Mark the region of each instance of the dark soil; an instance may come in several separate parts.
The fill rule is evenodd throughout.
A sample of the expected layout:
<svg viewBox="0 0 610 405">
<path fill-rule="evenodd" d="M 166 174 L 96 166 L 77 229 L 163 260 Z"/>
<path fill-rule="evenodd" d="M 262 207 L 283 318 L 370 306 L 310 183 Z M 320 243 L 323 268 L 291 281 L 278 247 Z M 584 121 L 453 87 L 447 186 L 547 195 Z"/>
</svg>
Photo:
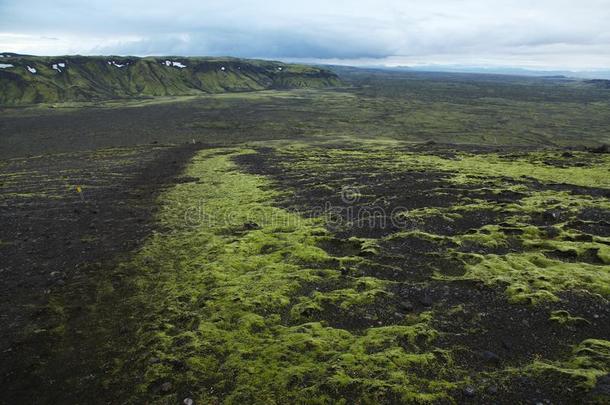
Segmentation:
<svg viewBox="0 0 610 405">
<path fill-rule="evenodd" d="M 156 209 L 155 198 L 163 188 L 170 185 L 200 145 L 186 145 L 177 147 L 146 147 L 108 152 L 53 155 L 38 158 L 10 160 L 0 171 L 4 183 L 0 205 L 0 271 L 3 281 L 0 287 L 1 330 L 0 335 L 0 384 L 3 388 L 0 402 L 9 404 L 24 403 L 79 403 L 89 397 L 92 402 L 99 403 L 98 390 L 86 388 L 95 386 L 96 380 L 88 377 L 97 369 L 96 347 L 91 346 L 91 337 L 80 335 L 84 330 L 67 331 L 65 340 L 56 329 L 58 315 L 70 327 L 81 328 L 90 321 L 88 306 L 96 300 L 95 289 L 96 272 L 104 269 L 114 260 L 136 248 L 154 228 L 152 220 Z M 63 350 L 58 350 L 58 345 L 67 345 Z M 82 192 L 78 193 L 75 187 L 80 185 Z M 17 177 L 10 177 L 10 173 L 18 173 Z"/>
</svg>

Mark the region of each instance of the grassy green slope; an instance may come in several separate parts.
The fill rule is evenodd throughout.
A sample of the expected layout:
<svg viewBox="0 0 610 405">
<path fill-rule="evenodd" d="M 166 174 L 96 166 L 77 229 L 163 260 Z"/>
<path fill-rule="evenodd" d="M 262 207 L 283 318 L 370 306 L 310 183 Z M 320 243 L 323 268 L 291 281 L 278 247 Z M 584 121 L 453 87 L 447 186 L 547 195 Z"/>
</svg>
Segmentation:
<svg viewBox="0 0 610 405">
<path fill-rule="evenodd" d="M 269 61 L 219 58 L 149 57 L 145 58 L 104 56 L 94 57 L 71 56 L 51 57 L 21 56 L 5 54 L 0 61 L 0 105 L 20 105 L 47 102 L 77 101 L 154 96 L 188 95 L 202 92 L 211 93 L 233 92 L 285 88 L 319 88 L 339 85 L 340 81 L 334 73 L 320 68 Z"/>
</svg>

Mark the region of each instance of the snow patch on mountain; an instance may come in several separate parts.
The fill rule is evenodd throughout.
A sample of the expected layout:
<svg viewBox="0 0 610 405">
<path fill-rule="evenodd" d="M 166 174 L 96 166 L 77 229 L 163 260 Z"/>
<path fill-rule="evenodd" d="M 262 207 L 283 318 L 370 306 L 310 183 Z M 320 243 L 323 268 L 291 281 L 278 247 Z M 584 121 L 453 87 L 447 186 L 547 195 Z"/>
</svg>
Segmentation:
<svg viewBox="0 0 610 405">
<path fill-rule="evenodd" d="M 161 63 L 169 67 L 171 66 L 181 68 L 186 68 L 187 66 L 181 63 L 182 62 L 166 60 L 165 61 Z"/>
<path fill-rule="evenodd" d="M 113 61 L 107 61 L 108 64 L 116 67 L 120 68 L 124 67 L 128 65 L 128 63 L 121 64 L 116 62 L 117 61 L 111 60 Z"/>
</svg>

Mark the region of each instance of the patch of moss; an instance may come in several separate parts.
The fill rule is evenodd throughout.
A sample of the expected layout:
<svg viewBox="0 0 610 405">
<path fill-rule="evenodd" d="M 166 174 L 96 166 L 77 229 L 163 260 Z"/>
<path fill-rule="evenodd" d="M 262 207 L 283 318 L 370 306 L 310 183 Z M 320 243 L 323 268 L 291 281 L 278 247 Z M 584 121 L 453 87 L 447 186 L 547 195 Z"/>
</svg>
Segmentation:
<svg viewBox="0 0 610 405">
<path fill-rule="evenodd" d="M 470 233 L 457 236 L 450 238 L 459 245 L 475 244 L 487 247 L 494 248 L 506 245 L 506 238 L 500 227 L 496 225 L 485 225 L 473 233 Z"/>
<path fill-rule="evenodd" d="M 610 180 L 608 180 L 608 171 L 610 167 L 610 158 L 604 157 L 603 162 L 589 167 L 575 167 L 563 168 L 541 165 L 524 157 L 507 160 L 498 154 L 484 154 L 474 155 L 461 153 L 458 159 L 446 159 L 438 156 L 417 154 L 406 154 L 402 156 L 401 160 L 412 167 L 413 165 L 449 171 L 454 173 L 454 181 L 461 183 L 479 182 L 483 177 L 509 178 L 525 180 L 534 180 L 547 183 L 564 183 L 582 186 L 610 188 Z"/>
<path fill-rule="evenodd" d="M 449 399 L 449 390 L 456 388 L 461 373 L 451 368 L 451 355 L 431 346 L 438 333 L 429 326 L 430 317 L 422 314 L 397 325 L 372 327 L 358 333 L 328 326 L 324 320 L 304 321 L 300 317 L 304 310 L 314 314 L 330 303 L 342 309 L 362 308 L 380 297 L 388 297 L 384 281 L 373 278 L 361 278 L 343 288 L 303 293 L 306 286 L 333 283 L 340 277 L 333 258 L 317 245 L 326 234 L 319 219 L 306 219 L 271 205 L 275 193 L 264 178 L 239 172 L 231 161 L 232 157 L 250 151 L 230 150 L 222 155 L 213 150 L 201 152 L 183 174 L 201 181 L 179 184 L 161 195 L 159 220 L 165 231 L 155 233 L 131 261 L 123 266 L 136 268 L 136 293 L 127 304 L 143 309 L 141 326 L 131 356 L 133 362 L 117 365 L 124 372 L 139 373 L 143 376 L 132 397 L 161 401 L 160 383 L 169 382 L 180 392 L 188 391 L 197 402 L 285 403 L 289 402 L 332 403 L 354 399 L 364 403 L 401 401 L 422 403 Z M 364 250 L 374 251 L 378 246 L 371 240 L 358 240 Z M 286 317 L 297 323 L 286 325 Z"/>
<path fill-rule="evenodd" d="M 595 384 L 597 378 L 610 373 L 610 341 L 597 339 L 587 339 L 582 342 L 573 348 L 571 357 L 566 360 L 551 363 L 538 361 L 529 367 L 529 371 L 533 373 L 555 373 L 567 376 L 573 379 L 579 384 L 587 388 L 592 388 Z"/>
<path fill-rule="evenodd" d="M 482 256 L 477 264 L 468 264 L 465 278 L 471 278 L 481 280 L 491 284 L 506 284 L 506 292 L 511 302 L 527 302 L 534 303 L 547 300 L 554 301 L 558 300 L 556 293 L 568 289 L 585 289 L 606 296 L 610 296 L 610 268 L 606 266 L 597 266 L 584 263 L 570 263 L 551 259 L 538 252 L 530 252 L 526 253 L 511 253 L 504 255 L 490 255 Z"/>
<path fill-rule="evenodd" d="M 564 310 L 556 310 L 551 313 L 549 319 L 558 323 L 562 325 L 571 326 L 576 326 L 590 323 L 585 318 L 572 316 L 568 311 Z"/>
</svg>

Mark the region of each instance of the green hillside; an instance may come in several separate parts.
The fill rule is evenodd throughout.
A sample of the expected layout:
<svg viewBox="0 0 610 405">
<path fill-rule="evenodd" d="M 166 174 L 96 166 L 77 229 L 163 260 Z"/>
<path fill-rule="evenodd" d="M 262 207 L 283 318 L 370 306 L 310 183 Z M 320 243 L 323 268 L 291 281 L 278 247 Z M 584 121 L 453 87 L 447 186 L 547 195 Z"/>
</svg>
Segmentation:
<svg viewBox="0 0 610 405">
<path fill-rule="evenodd" d="M 81 56 L 44 57 L 19 55 L 4 53 L 0 59 L 0 105 L 20 105 L 49 102 L 102 100 L 106 99 L 157 96 L 191 95 L 203 92 L 210 93 L 235 92 L 270 89 L 303 88 L 319 88 L 339 85 L 340 81 L 334 73 L 320 68 L 269 61 L 222 58 L 148 57 L 144 58 L 107 56 L 86 57 Z"/>
</svg>

